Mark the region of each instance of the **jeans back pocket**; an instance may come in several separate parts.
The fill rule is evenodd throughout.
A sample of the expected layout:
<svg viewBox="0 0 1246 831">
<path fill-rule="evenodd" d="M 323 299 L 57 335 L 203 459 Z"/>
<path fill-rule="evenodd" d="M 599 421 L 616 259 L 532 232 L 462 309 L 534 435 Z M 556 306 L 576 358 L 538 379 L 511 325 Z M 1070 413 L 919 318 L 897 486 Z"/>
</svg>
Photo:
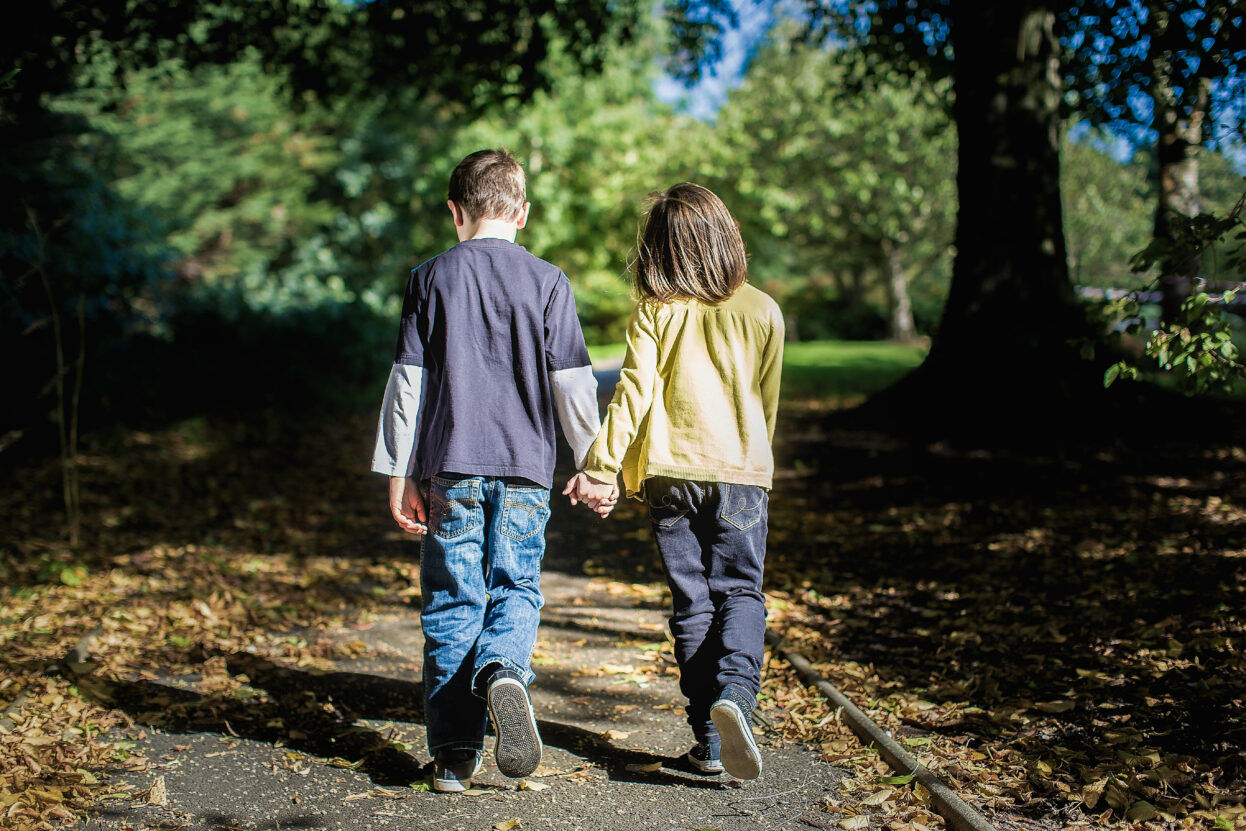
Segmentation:
<svg viewBox="0 0 1246 831">
<path fill-rule="evenodd" d="M 451 480 L 436 476 L 430 479 L 429 500 L 429 532 L 441 539 L 453 539 L 474 530 L 483 524 L 483 512 L 480 506 L 480 479 L 474 478 Z"/>
<path fill-rule="evenodd" d="M 646 501 L 648 505 L 650 521 L 654 524 L 663 528 L 671 527 L 689 512 L 688 508 L 674 489 L 654 489 L 654 492 L 646 491 Z"/>
<path fill-rule="evenodd" d="M 721 487 L 719 518 L 725 521 L 738 530 L 747 530 L 760 522 L 765 514 L 766 492 L 761 486 L 743 485 L 735 485 L 724 483 Z"/>
<path fill-rule="evenodd" d="M 549 502 L 549 490 L 537 487 L 506 486 L 501 521 L 501 533 L 510 539 L 521 542 L 527 540 L 544 531 L 550 515 Z"/>
</svg>

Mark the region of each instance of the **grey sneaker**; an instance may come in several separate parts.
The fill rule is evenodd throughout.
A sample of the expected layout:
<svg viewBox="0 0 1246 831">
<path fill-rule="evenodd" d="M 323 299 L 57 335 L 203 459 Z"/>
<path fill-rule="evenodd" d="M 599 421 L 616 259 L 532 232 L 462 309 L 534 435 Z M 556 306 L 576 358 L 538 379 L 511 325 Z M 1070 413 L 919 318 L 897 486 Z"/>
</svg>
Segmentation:
<svg viewBox="0 0 1246 831">
<path fill-rule="evenodd" d="M 724 768 L 718 753 L 713 750 L 705 743 L 699 742 L 685 754 L 685 758 L 692 767 L 702 774 L 711 775 L 716 775 L 724 772 Z"/>
<path fill-rule="evenodd" d="M 496 732 L 495 760 L 499 770 L 507 777 L 520 778 L 530 775 L 540 764 L 542 756 L 542 746 L 536 722 L 526 688 L 516 673 L 502 670 L 495 673 L 488 686 L 487 699 L 490 716 Z"/>
<path fill-rule="evenodd" d="M 434 791 L 446 793 L 460 793 L 470 788 L 473 777 L 481 773 L 483 769 L 482 755 L 479 751 L 467 750 L 442 750 L 437 753 L 434 760 L 434 769 L 432 785 Z"/>
<path fill-rule="evenodd" d="M 751 696 L 736 687 L 729 685 L 723 689 L 718 699 L 711 707 L 710 716 L 721 741 L 721 762 L 727 773 L 739 779 L 754 779 L 760 775 L 762 768 L 761 756 L 752 733 L 750 719 L 754 704 Z"/>
</svg>

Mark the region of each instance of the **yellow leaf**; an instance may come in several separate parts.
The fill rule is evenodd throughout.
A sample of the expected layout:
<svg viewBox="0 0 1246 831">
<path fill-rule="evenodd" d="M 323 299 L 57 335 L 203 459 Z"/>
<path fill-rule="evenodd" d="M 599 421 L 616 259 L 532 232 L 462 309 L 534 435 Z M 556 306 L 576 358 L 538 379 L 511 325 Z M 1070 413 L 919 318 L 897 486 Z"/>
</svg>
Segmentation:
<svg viewBox="0 0 1246 831">
<path fill-rule="evenodd" d="M 1035 705 L 1035 708 L 1043 712 L 1050 713 L 1060 713 L 1069 711 L 1075 708 L 1076 705 L 1074 701 L 1066 700 L 1056 700 L 1058 701 L 1041 702 Z"/>
<path fill-rule="evenodd" d="M 630 665 L 625 665 L 606 663 L 602 668 L 602 672 L 607 675 L 626 674 L 631 674 L 636 671 L 634 667 Z"/>
<path fill-rule="evenodd" d="M 525 779 L 520 781 L 519 786 L 519 790 L 532 791 L 540 791 L 551 787 L 548 784 L 539 782 L 531 781 Z"/>
<path fill-rule="evenodd" d="M 887 788 L 873 794 L 862 801 L 862 804 L 872 806 L 879 806 L 888 799 L 895 793 L 895 789 L 891 788 Z"/>
<path fill-rule="evenodd" d="M 151 805 L 156 806 L 167 806 L 169 802 L 166 783 L 162 774 L 155 779 L 146 794 L 146 802 Z"/>
<path fill-rule="evenodd" d="M 859 831 L 868 827 L 870 822 L 869 817 L 865 815 L 858 815 L 840 821 L 839 826 L 846 831 Z"/>
<path fill-rule="evenodd" d="M 1159 813 L 1155 806 L 1144 800 L 1140 800 L 1132 805 L 1129 809 L 1126 815 L 1126 819 L 1136 822 L 1147 821 L 1151 820 L 1157 817 Z"/>
<path fill-rule="evenodd" d="M 520 818 L 515 818 L 513 819 L 501 821 L 493 825 L 493 829 L 496 831 L 513 831 L 522 827 Z"/>
<path fill-rule="evenodd" d="M 630 772 L 647 773 L 652 773 L 660 770 L 663 763 L 659 761 L 647 763 L 636 763 L 627 765 L 626 770 Z"/>
</svg>

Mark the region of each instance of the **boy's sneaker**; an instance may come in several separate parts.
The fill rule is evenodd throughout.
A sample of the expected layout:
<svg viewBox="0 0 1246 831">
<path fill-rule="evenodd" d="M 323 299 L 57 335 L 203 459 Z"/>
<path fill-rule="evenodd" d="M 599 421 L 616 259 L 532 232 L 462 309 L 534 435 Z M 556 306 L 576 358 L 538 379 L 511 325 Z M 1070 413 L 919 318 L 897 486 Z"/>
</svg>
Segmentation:
<svg viewBox="0 0 1246 831">
<path fill-rule="evenodd" d="M 439 750 L 434 758 L 433 790 L 446 793 L 460 793 L 470 788 L 473 777 L 479 774 L 483 769 L 482 754 L 477 750 Z"/>
<path fill-rule="evenodd" d="M 725 769 L 717 753 L 704 743 L 699 742 L 685 754 L 685 758 L 694 769 L 702 774 L 711 775 L 721 774 Z"/>
<path fill-rule="evenodd" d="M 761 756 L 753 736 L 750 719 L 754 705 L 752 697 L 731 684 L 724 688 L 716 702 L 711 706 L 710 715 L 721 742 L 720 757 L 726 772 L 739 779 L 753 779 L 760 775 L 762 767 Z"/>
<path fill-rule="evenodd" d="M 496 732 L 495 760 L 500 771 L 507 777 L 520 778 L 530 775 L 540 764 L 542 756 L 542 745 L 527 691 L 519 674 L 509 670 L 497 670 L 488 684 L 487 699 L 490 716 Z"/>
</svg>

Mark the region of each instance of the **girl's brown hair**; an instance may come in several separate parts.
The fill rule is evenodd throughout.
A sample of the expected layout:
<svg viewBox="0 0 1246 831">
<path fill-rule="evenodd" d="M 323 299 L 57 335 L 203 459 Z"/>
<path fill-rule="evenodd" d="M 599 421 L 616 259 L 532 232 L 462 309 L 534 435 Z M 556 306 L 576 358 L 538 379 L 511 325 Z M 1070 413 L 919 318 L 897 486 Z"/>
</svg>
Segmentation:
<svg viewBox="0 0 1246 831">
<path fill-rule="evenodd" d="M 679 298 L 693 298 L 709 303 L 716 303 L 728 298 L 745 282 L 747 275 L 747 258 L 738 225 L 721 200 L 709 190 L 701 186 L 686 182 L 675 185 L 663 193 L 654 195 L 639 241 L 634 274 L 635 285 L 640 295 L 663 301 Z"/>
</svg>

